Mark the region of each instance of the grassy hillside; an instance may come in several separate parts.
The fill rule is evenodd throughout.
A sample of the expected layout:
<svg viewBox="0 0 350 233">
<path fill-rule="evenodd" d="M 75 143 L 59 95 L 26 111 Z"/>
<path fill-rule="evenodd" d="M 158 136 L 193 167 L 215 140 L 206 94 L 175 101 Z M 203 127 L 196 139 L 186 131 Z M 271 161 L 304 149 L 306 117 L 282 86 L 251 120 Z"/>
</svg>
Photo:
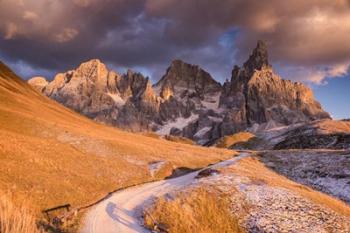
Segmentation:
<svg viewBox="0 0 350 233">
<path fill-rule="evenodd" d="M 98 124 L 66 108 L 36 92 L 0 62 L 0 190 L 13 194 L 19 199 L 30 199 L 38 209 L 46 208 L 67 203 L 77 206 L 86 204 L 101 197 L 108 192 L 118 188 L 152 179 L 147 165 L 152 162 L 166 160 L 174 166 L 191 167 L 189 168 L 200 167 L 232 156 L 234 152 L 220 149 L 197 147 L 129 133 L 113 128 Z"/>
<path fill-rule="evenodd" d="M 210 233 L 219 232 L 315 232 L 315 226 L 319 232 L 350 232 L 350 206 L 337 199 L 320 192 L 316 191 L 309 187 L 292 181 L 282 175 L 277 174 L 260 161 L 263 155 L 265 160 L 272 152 L 244 158 L 236 163 L 223 168 L 219 168 L 219 174 L 200 178 L 186 188 L 165 197 L 157 199 L 144 213 L 145 224 L 151 229 L 157 229 L 154 225 L 167 229 L 169 233 L 188 232 Z M 284 152 L 277 152 L 286 157 L 291 155 Z M 288 162 L 293 164 L 293 160 Z M 296 171 L 287 167 L 291 171 Z M 155 232 L 163 232 L 158 230 Z"/>
<path fill-rule="evenodd" d="M 157 224 L 161 223 L 162 226 L 172 233 L 190 233 L 194 232 L 199 233 L 241 233 L 246 232 L 239 227 L 238 220 L 229 210 L 230 203 L 228 200 L 229 197 L 213 190 L 208 191 L 208 190 L 200 188 L 194 188 L 176 194 L 175 198 L 171 199 L 168 199 L 164 197 L 157 200 L 144 214 L 145 220 L 144 218 L 145 225 L 150 229 L 155 229 L 155 224 L 154 220 L 156 219 Z"/>
<path fill-rule="evenodd" d="M 249 143 L 255 144 L 251 142 L 257 140 L 255 136 L 255 135 L 252 134 L 248 132 L 240 132 L 235 134 L 225 136 L 219 139 L 214 145 L 215 146 L 219 148 L 229 148 L 237 146 L 246 147 L 250 148 L 249 147 Z"/>
</svg>

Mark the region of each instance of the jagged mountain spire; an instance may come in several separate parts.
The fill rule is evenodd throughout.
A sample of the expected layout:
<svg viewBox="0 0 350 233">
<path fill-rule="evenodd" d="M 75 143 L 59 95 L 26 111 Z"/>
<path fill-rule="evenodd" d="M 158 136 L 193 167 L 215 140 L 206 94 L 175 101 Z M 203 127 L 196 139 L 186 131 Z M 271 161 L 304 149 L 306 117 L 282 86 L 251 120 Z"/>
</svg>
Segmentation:
<svg viewBox="0 0 350 233">
<path fill-rule="evenodd" d="M 243 114 L 248 125 L 261 124 L 272 121 L 287 125 L 297 122 L 304 122 L 319 119 L 326 119 L 330 118 L 329 114 L 323 110 L 320 104 L 315 100 L 311 89 L 300 83 L 295 83 L 291 81 L 281 79 L 273 70 L 271 65 L 269 64 L 267 46 L 263 41 L 259 40 L 256 47 L 251 54 L 248 60 L 244 64 L 242 69 L 235 65 L 232 72 L 231 84 L 226 84 L 226 88 L 221 98 L 221 103 L 229 107 L 239 109 L 238 115 L 241 116 Z"/>
<path fill-rule="evenodd" d="M 261 40 L 259 40 L 256 47 L 253 51 L 248 60 L 244 63 L 244 67 L 246 71 L 251 74 L 255 70 L 260 70 L 264 67 L 270 67 L 270 65 L 268 59 L 268 55 L 267 46 L 265 42 Z"/>
<path fill-rule="evenodd" d="M 191 138 L 199 143 L 204 144 L 225 135 L 229 135 L 246 129 L 251 126 L 265 127 L 264 124 L 268 126 L 286 125 L 313 120 L 330 118 L 313 96 L 312 90 L 299 83 L 282 80 L 273 70 L 268 60 L 267 45 L 262 41 L 258 41 L 257 45 L 242 68 L 235 66 L 232 72 L 231 81 L 227 82 L 223 86 L 218 82 L 207 72 L 198 66 L 189 64 L 179 60 L 174 60 L 158 83 L 152 86 L 149 79 L 140 74 L 129 71 L 123 75 L 110 71 L 99 60 L 94 60 L 84 63 L 75 70 L 60 74 L 49 84 L 43 77 L 34 79 L 28 82 L 48 96 L 69 107 L 98 121 L 134 131 L 154 130 L 161 134 L 169 134 Z"/>
</svg>

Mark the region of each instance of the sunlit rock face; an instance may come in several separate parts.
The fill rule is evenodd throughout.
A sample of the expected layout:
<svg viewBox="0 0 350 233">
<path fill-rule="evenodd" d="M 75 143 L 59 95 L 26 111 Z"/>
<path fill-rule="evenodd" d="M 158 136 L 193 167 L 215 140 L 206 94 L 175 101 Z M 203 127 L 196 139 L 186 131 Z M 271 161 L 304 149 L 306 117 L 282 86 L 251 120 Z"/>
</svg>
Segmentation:
<svg viewBox="0 0 350 233">
<path fill-rule="evenodd" d="M 43 78 L 37 77 L 28 81 L 34 88 L 51 98 L 68 107 L 97 121 L 132 131 L 146 131 L 151 130 L 163 135 L 169 134 L 187 137 L 196 141 L 200 144 L 206 144 L 223 136 L 253 127 L 271 127 L 328 118 L 329 114 L 323 111 L 319 103 L 314 99 L 312 91 L 302 84 L 283 80 L 274 72 L 268 60 L 267 46 L 260 40 L 249 58 L 240 69 L 237 65 L 233 68 L 231 80 L 227 81 L 222 85 L 213 79 L 210 74 L 197 66 L 191 65 L 179 60 L 173 61 L 162 78 L 153 87 L 149 79 L 140 74 L 130 70 L 125 74 L 121 75 L 113 71 L 108 70 L 106 66 L 98 60 L 92 60 L 82 64 L 76 69 L 65 73 L 57 74 L 53 81 L 48 82 Z"/>
<path fill-rule="evenodd" d="M 47 85 L 48 85 L 48 81 L 43 77 L 34 77 L 27 82 L 35 89 L 40 92 L 42 92 Z"/>
<path fill-rule="evenodd" d="M 76 111 L 100 122 L 116 126 L 133 131 L 148 130 L 151 122 L 148 118 L 158 111 L 159 105 L 159 101 L 153 91 L 150 81 L 141 74 L 128 71 L 127 74 L 121 75 L 113 71 L 109 71 L 104 64 L 97 60 L 92 60 L 82 64 L 75 70 L 59 74 L 44 88 L 43 93 L 51 98 Z"/>
<path fill-rule="evenodd" d="M 269 64 L 266 46 L 263 42 L 259 41 L 252 54 L 242 68 L 235 66 L 232 72 L 231 80 L 224 84 L 223 92 L 220 99 L 220 106 L 230 110 L 232 118 L 229 124 L 234 132 L 236 126 L 240 124 L 242 128 L 269 123 L 275 126 L 282 125 L 287 125 L 320 119 L 325 119 L 330 118 L 329 114 L 323 110 L 320 104 L 315 100 L 311 89 L 300 83 L 282 79 L 277 75 Z"/>
<path fill-rule="evenodd" d="M 166 73 L 156 85 L 155 83 L 154 88 L 161 90 L 161 94 L 166 90 L 172 91 L 173 95 L 179 95 L 186 96 L 184 95 L 201 98 L 208 94 L 219 92 L 221 91 L 221 85 L 211 77 L 211 75 L 199 67 L 185 63 L 180 60 L 174 60 L 168 69 Z"/>
</svg>

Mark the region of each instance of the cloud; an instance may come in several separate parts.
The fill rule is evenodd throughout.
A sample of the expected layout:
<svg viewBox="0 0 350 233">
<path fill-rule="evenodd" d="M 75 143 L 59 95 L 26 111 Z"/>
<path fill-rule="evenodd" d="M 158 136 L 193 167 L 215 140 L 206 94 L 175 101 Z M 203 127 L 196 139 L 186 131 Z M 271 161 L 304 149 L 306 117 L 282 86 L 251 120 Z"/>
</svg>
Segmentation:
<svg viewBox="0 0 350 233">
<path fill-rule="evenodd" d="M 346 64 L 338 64 L 334 66 L 329 67 L 322 69 L 317 69 L 313 72 L 307 77 L 307 80 L 313 83 L 318 84 L 324 85 L 327 84 L 326 78 L 335 78 L 342 77 L 346 76 L 350 67 L 350 62 Z"/>
<path fill-rule="evenodd" d="M 13 38 L 14 38 L 14 37 L 17 33 L 18 29 L 16 24 L 11 22 L 9 22 L 5 25 L 4 34 L 4 39 L 9 40 Z"/>
<path fill-rule="evenodd" d="M 307 82 L 311 84 L 322 85 L 326 85 L 329 78 L 335 78 L 344 77 L 348 74 L 350 67 L 350 61 L 345 63 L 332 66 L 324 66 L 326 65 L 318 66 L 305 66 L 287 65 L 283 65 L 279 64 L 275 66 L 278 72 L 286 79 L 288 79 L 303 82 Z"/>
<path fill-rule="evenodd" d="M 61 71 L 73 68 L 83 61 L 92 58 L 99 58 L 115 67 L 134 67 L 142 70 L 146 69 L 158 80 L 172 59 L 180 58 L 192 63 L 201 65 L 221 81 L 229 77 L 233 64 L 242 64 L 259 38 L 267 41 L 272 62 L 279 65 L 283 74 L 296 80 L 324 83 L 325 78 L 342 76 L 348 71 L 350 56 L 350 7 L 348 0 L 293 0 L 288 1 L 272 0 L 92 0 L 66 0 L 62 1 L 50 0 L 1 0 L 0 5 L 0 54 L 6 61 L 14 63 L 19 59 L 30 66 L 46 70 Z"/>
<path fill-rule="evenodd" d="M 25 11 L 23 14 L 23 18 L 24 20 L 33 21 L 37 19 L 38 19 L 38 15 L 34 12 L 30 11 Z"/>
<path fill-rule="evenodd" d="M 211 37 L 221 33 L 231 27 L 241 27 L 242 33 L 240 44 L 243 51 L 247 53 L 246 47 L 250 47 L 256 43 L 256 37 L 262 37 L 268 41 L 272 46 L 278 57 L 287 56 L 288 59 L 303 59 L 302 61 L 309 60 L 311 57 L 314 62 L 319 54 L 315 53 L 307 53 L 308 48 L 317 48 L 321 55 L 328 54 L 332 54 L 331 58 L 339 52 L 339 46 L 337 42 L 343 42 L 343 54 L 348 53 L 348 47 L 344 42 L 349 39 L 350 25 L 350 9 L 347 0 L 337 0 L 333 1 L 323 0 L 312 0 L 308 1 L 298 0 L 290 1 L 268 0 L 252 0 L 248 1 L 242 0 L 202 1 L 194 0 L 190 1 L 186 0 L 149 0 L 146 4 L 146 11 L 149 15 L 154 17 L 170 19 L 166 29 L 170 35 L 174 34 L 180 37 L 192 37 L 204 41 Z M 178 32 L 187 32 L 185 35 Z M 332 48 L 338 49 L 332 52 Z"/>
<path fill-rule="evenodd" d="M 79 33 L 76 29 L 72 28 L 64 28 L 62 32 L 54 36 L 54 38 L 57 42 L 62 43 L 67 42 L 75 38 Z"/>
<path fill-rule="evenodd" d="M 85 7 L 89 6 L 92 2 L 92 0 L 73 0 L 73 2 L 79 6 L 84 7 Z"/>
<path fill-rule="evenodd" d="M 17 74 L 21 77 L 27 77 L 25 76 L 31 77 L 40 76 L 49 77 L 53 77 L 55 74 L 50 70 L 43 69 L 39 67 L 35 67 L 21 60 L 19 60 L 15 62 L 8 62 L 6 65 L 10 67 L 11 69 L 16 71 Z M 1 61 L 1 56 L 0 59 Z"/>
<path fill-rule="evenodd" d="M 297 0 L 293 1 L 265 0 L 248 1 L 238 0 L 206 1 L 168 0 L 149 0 L 146 6 L 147 11 L 151 16 L 159 18 L 169 18 L 176 22 L 168 25 L 167 30 L 170 35 L 179 35 L 179 37 L 186 37 L 190 36 L 195 40 L 205 41 L 231 27 L 240 28 L 241 32 L 235 44 L 238 49 L 236 62 L 241 63 L 247 58 L 251 49 L 259 38 L 267 40 L 272 61 L 293 67 L 297 70 L 305 70 L 297 73 L 301 76 L 296 79 L 321 83 L 325 77 L 338 77 L 328 70 L 342 65 L 350 59 L 350 43 L 346 42 L 350 40 L 350 9 L 348 0 L 329 1 L 325 0 L 313 0 L 307 1 Z"/>
</svg>

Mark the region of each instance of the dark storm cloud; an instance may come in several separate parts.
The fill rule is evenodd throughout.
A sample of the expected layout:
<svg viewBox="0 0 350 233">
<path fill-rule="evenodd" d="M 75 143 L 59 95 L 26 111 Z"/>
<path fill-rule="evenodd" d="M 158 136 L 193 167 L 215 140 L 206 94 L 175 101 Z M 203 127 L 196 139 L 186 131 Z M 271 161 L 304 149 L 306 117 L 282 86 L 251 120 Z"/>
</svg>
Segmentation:
<svg viewBox="0 0 350 233">
<path fill-rule="evenodd" d="M 189 62 L 199 64 L 212 73 L 221 80 L 228 78 L 233 63 L 242 63 L 258 39 L 266 40 L 270 48 L 272 61 L 290 78 L 320 83 L 326 76 L 333 77 L 346 73 L 350 63 L 350 6 L 348 0 L 295 0 L 291 1 L 265 0 L 117 0 L 0 0 L 0 57 L 26 71 L 45 70 L 62 71 L 74 67 L 83 61 L 92 58 L 99 58 L 115 67 L 132 67 L 141 69 L 148 68 L 150 74 L 157 79 L 164 71 L 169 62 L 175 58 L 182 58 Z"/>
<path fill-rule="evenodd" d="M 350 49 L 350 44 L 345 42 L 350 38 L 350 8 L 347 0 L 311 0 L 307 1 L 301 0 L 286 1 L 274 0 L 223 0 L 219 1 L 199 0 L 155 0 L 147 2 L 146 8 L 149 14 L 155 17 L 162 17 L 174 19 L 175 23 L 169 24 L 166 29 L 169 35 L 182 35 L 181 32 L 185 32 L 186 36 L 202 41 L 215 36 L 230 27 L 240 27 L 242 32 L 237 44 L 245 58 L 248 51 L 256 42 L 256 38 L 261 38 L 267 40 L 272 50 L 274 58 L 295 63 L 314 64 L 338 62 L 349 59 Z"/>
<path fill-rule="evenodd" d="M 142 10 L 143 5 L 141 1 L 126 0 L 113 1 L 105 0 L 100 1 L 96 0 L 76 0 L 72 1 L 66 0 L 61 1 L 47 0 L 3 0 L 0 4 L 0 29 L 2 36 L 0 42 L 2 54 L 12 60 L 21 59 L 33 65 L 50 69 L 61 68 L 88 58 L 98 55 L 99 51 L 96 51 L 96 44 L 104 38 L 109 31 L 121 27 L 125 27 L 128 23 L 128 18 L 133 16 Z"/>
</svg>

